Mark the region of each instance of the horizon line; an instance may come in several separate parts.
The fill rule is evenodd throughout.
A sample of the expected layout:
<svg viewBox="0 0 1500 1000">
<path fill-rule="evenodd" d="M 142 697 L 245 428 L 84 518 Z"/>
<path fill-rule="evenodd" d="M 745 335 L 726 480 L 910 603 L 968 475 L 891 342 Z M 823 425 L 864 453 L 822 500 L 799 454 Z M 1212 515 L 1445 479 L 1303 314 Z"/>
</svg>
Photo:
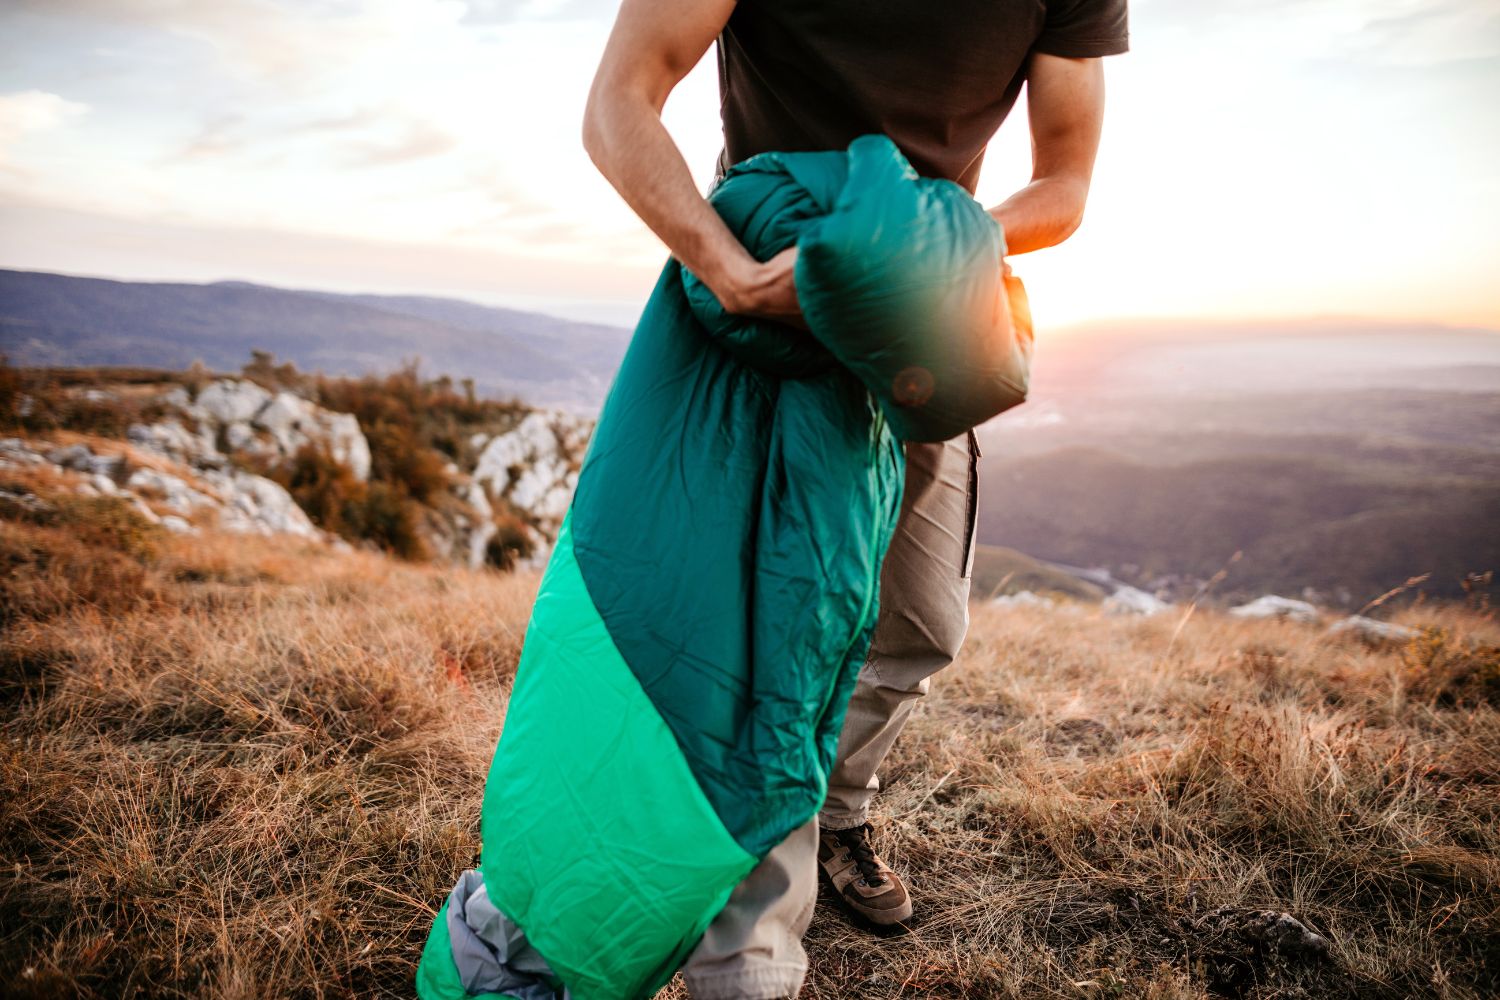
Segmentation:
<svg viewBox="0 0 1500 1000">
<path fill-rule="evenodd" d="M 1450 332 L 1500 335 L 1500 326 L 1457 322 L 1421 316 L 1382 317 L 1365 314 L 1336 312 L 1286 313 L 1248 314 L 1129 314 L 1072 321 L 1047 327 L 1049 335 L 1058 336 L 1096 332 L 1105 329 L 1134 328 L 1145 326 L 1176 329 L 1194 326 L 1221 328 L 1253 324 L 1291 325 L 1308 324 L 1332 327 L 1371 325 L 1383 328 L 1419 326 L 1437 328 Z M 581 325 L 604 326 L 629 332 L 633 327 L 622 323 L 574 318 L 543 309 L 528 308 L 504 302 L 507 296 L 500 292 L 490 301 L 470 295 L 438 293 L 418 290 L 377 290 L 368 288 L 352 291 L 288 284 L 230 276 L 204 280 L 164 277 L 142 278 L 114 274 L 67 271 L 46 268 L 0 265 L 0 271 L 122 284 L 209 287 L 220 285 L 242 285 L 289 293 L 351 297 L 426 298 L 458 302 L 479 307 L 527 314 Z M 577 299 L 573 304 L 585 308 L 631 307 L 644 309 L 645 301 Z"/>
</svg>

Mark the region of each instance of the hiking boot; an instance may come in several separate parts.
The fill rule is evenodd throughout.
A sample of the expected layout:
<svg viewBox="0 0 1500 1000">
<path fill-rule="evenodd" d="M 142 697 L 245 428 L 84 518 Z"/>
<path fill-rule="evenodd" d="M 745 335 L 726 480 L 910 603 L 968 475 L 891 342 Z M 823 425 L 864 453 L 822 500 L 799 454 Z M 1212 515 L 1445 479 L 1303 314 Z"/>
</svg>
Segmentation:
<svg viewBox="0 0 1500 1000">
<path fill-rule="evenodd" d="M 821 830 L 819 845 L 819 876 L 837 895 L 839 901 L 847 911 L 878 931 L 905 930 L 901 925 L 912 917 L 913 909 L 908 892 L 899 878 L 873 851 L 869 843 L 870 823 L 846 830 Z"/>
</svg>

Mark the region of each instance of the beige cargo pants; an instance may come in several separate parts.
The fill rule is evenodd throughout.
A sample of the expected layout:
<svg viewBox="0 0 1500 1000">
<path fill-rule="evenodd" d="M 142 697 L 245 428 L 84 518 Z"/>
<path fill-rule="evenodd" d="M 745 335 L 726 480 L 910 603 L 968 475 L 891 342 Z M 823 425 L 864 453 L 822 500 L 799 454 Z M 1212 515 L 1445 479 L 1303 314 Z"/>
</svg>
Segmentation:
<svg viewBox="0 0 1500 1000">
<path fill-rule="evenodd" d="M 769 1000 L 797 995 L 808 964 L 800 941 L 811 920 L 817 893 L 817 828 L 848 829 L 866 822 L 872 795 L 879 788 L 878 770 L 934 673 L 955 659 L 969 625 L 968 600 L 975 544 L 978 444 L 972 432 L 943 443 L 906 443 L 907 472 L 902 507 L 881 573 L 879 614 L 869 656 L 859 676 L 842 729 L 827 799 L 820 815 L 791 833 L 743 880 L 687 960 L 682 972 L 690 993 L 697 1000 Z"/>
</svg>

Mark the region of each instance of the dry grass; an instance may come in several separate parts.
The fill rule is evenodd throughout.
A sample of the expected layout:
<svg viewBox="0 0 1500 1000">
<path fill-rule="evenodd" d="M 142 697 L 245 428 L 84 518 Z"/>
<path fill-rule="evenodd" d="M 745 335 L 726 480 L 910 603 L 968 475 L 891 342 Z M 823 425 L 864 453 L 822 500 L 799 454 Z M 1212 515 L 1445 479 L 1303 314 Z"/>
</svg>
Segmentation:
<svg viewBox="0 0 1500 1000">
<path fill-rule="evenodd" d="M 1496 665 L 1494 622 L 1454 612 L 1420 615 L 1439 626 L 1420 651 L 1380 651 L 1325 641 L 1309 626 L 1196 616 L 1174 638 L 1176 619 L 1127 620 L 977 609 L 964 655 L 920 709 L 892 757 L 881 802 L 883 850 L 909 876 L 923 911 L 914 937 L 878 946 L 827 919 L 812 934 L 815 994 L 833 996 L 1480 997 L 1500 989 L 1500 729 L 1494 691 L 1473 685 L 1468 661 Z M 1331 961 L 1285 961 L 1258 951 L 1213 912 L 1288 911 L 1332 941 Z M 1470 640 L 1492 644 L 1470 653 Z"/>
<path fill-rule="evenodd" d="M 1500 990 L 1500 720 L 1494 684 L 1500 631 L 1489 615 L 1427 608 L 1407 618 L 1436 628 L 1406 650 L 1328 642 L 1308 625 L 1238 622 L 1207 613 L 1179 622 L 976 609 L 963 660 L 940 677 L 891 759 L 879 804 L 880 846 L 918 892 L 920 924 L 910 937 L 876 941 L 822 910 L 810 936 L 809 997 L 1480 997 Z M 404 564 L 381 556 L 243 538 L 154 536 L 121 548 L 61 522 L 0 521 L 0 600 L 15 608 L 0 639 L 0 978 L 13 996 L 405 997 L 431 914 L 474 851 L 480 791 L 537 579 Z M 1240 912 L 1285 909 L 1333 942 L 1328 960 L 1284 959 L 1244 938 Z"/>
</svg>

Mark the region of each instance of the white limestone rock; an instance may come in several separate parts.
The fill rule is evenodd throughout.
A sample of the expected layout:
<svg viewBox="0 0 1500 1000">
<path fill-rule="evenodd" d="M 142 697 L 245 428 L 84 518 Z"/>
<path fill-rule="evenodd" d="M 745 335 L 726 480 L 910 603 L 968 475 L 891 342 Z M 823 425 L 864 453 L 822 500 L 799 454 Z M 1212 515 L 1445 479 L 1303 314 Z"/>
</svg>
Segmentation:
<svg viewBox="0 0 1500 1000">
<path fill-rule="evenodd" d="M 118 456 L 110 456 L 95 454 L 86 444 L 78 443 L 73 445 L 53 449 L 46 454 L 47 461 L 66 469 L 91 475 L 100 474 L 110 477 L 116 476 L 123 466 L 123 460 Z"/>
<path fill-rule="evenodd" d="M 224 425 L 251 421 L 271 400 L 271 394 L 264 388 L 249 380 L 229 379 L 220 379 L 203 388 L 194 400 L 193 407 L 209 417 L 217 424 Z"/>
<path fill-rule="evenodd" d="M 1282 619 L 1305 623 L 1316 623 L 1321 615 L 1316 607 L 1308 602 L 1274 595 L 1264 595 L 1252 601 L 1229 610 L 1229 614 L 1237 617 L 1249 619 Z"/>
<path fill-rule="evenodd" d="M 28 446 L 26 442 L 20 438 L 13 437 L 0 439 L 0 464 L 25 465 L 33 465 L 42 464 L 47 461 L 44 456 Z"/>
<path fill-rule="evenodd" d="M 198 432 L 191 431 L 177 418 L 169 417 L 152 424 L 132 424 L 127 431 L 128 439 L 138 446 L 178 461 L 197 466 L 224 464 L 225 457 L 218 449 L 212 432 L 207 424 L 200 423 Z"/>
<path fill-rule="evenodd" d="M 350 468 L 358 480 L 367 480 L 370 472 L 371 456 L 367 440 L 360 429 L 357 419 L 352 414 L 338 413 L 323 408 L 293 393 L 281 391 L 252 416 L 251 424 L 270 433 L 284 457 L 291 457 L 303 445 L 310 442 L 324 442 L 333 458 Z"/>
<path fill-rule="evenodd" d="M 191 394 L 185 386 L 179 385 L 174 385 L 160 396 L 160 401 L 168 405 L 181 410 L 188 410 L 193 404 Z"/>
<path fill-rule="evenodd" d="M 271 480 L 238 469 L 213 467 L 195 470 L 185 467 L 183 476 L 144 466 L 134 468 L 121 485 L 115 479 L 124 462 L 117 456 L 100 456 L 83 443 L 42 451 L 47 445 L 32 446 L 20 438 L 0 439 L 0 461 L 21 464 L 52 463 L 62 470 L 84 473 L 85 478 L 72 487 L 83 496 L 118 496 L 146 520 L 176 533 L 195 534 L 199 531 L 187 518 L 204 509 L 218 512 L 220 526 L 230 531 L 263 534 L 285 533 L 314 540 L 326 538 L 284 488 Z M 147 503 L 147 499 L 171 511 L 163 516 Z"/>
<path fill-rule="evenodd" d="M 478 481 L 471 481 L 463 490 L 463 498 L 485 518 L 488 519 L 493 517 L 493 508 L 484 487 Z"/>
<path fill-rule="evenodd" d="M 1145 591 L 1122 584 L 1102 602 L 1101 607 L 1106 614 L 1115 615 L 1131 615 L 1148 616 L 1160 613 L 1170 608 L 1170 604 Z"/>
<path fill-rule="evenodd" d="M 1003 608 L 1033 607 L 1046 608 L 1051 608 L 1055 606 L 1055 602 L 1051 599 L 1027 590 L 1011 594 L 999 595 L 989 602 L 992 607 Z"/>
<path fill-rule="evenodd" d="M 220 492 L 223 503 L 220 513 L 220 527 L 230 531 L 266 535 L 281 533 L 312 539 L 323 538 L 323 533 L 316 527 L 284 488 L 269 479 L 237 469 L 206 470 L 204 480 Z"/>
<path fill-rule="evenodd" d="M 28 491 L 14 491 L 0 488 L 0 511 L 4 511 L 7 506 L 14 506 L 31 512 L 40 513 L 52 510 L 53 506 L 36 495 Z"/>
<path fill-rule="evenodd" d="M 592 424 L 570 414 L 557 411 L 538 410 L 527 415 L 515 429 L 488 440 L 476 464 L 473 479 L 489 486 L 495 496 L 503 498 L 513 506 L 530 514 L 554 533 L 566 511 L 577 483 L 577 465 Z"/>
<path fill-rule="evenodd" d="M 178 417 L 169 417 L 154 424 L 135 424 L 128 431 L 130 439 L 140 446 L 199 468 L 227 466 L 229 460 L 218 448 L 219 432 L 230 450 L 285 459 L 291 458 L 302 445 L 311 442 L 323 443 L 334 458 L 348 466 L 359 480 L 368 480 L 372 454 L 354 415 L 333 412 L 290 392 L 271 393 L 252 381 L 235 379 L 220 379 L 203 388 L 193 401 L 182 386 L 175 386 L 160 396 L 159 401 L 175 407 L 197 424 L 197 431 L 190 431 Z"/>
<path fill-rule="evenodd" d="M 1399 645 L 1419 636 L 1420 630 L 1407 626 L 1385 622 L 1359 615 L 1351 615 L 1334 623 L 1327 629 L 1325 634 L 1332 637 L 1352 637 L 1372 646 Z"/>
<path fill-rule="evenodd" d="M 192 487 L 181 478 L 149 468 L 142 467 L 133 471 L 125 484 L 131 490 L 159 497 L 161 503 L 177 514 L 189 515 L 199 507 L 215 507 L 220 505 L 215 499 Z"/>
<path fill-rule="evenodd" d="M 161 524 L 161 517 L 153 510 L 139 497 L 132 497 L 131 502 L 131 507 L 151 524 Z"/>
<path fill-rule="evenodd" d="M 251 451 L 258 450 L 259 439 L 249 423 L 239 422 L 226 426 L 225 431 L 225 439 L 229 449 Z"/>
</svg>

